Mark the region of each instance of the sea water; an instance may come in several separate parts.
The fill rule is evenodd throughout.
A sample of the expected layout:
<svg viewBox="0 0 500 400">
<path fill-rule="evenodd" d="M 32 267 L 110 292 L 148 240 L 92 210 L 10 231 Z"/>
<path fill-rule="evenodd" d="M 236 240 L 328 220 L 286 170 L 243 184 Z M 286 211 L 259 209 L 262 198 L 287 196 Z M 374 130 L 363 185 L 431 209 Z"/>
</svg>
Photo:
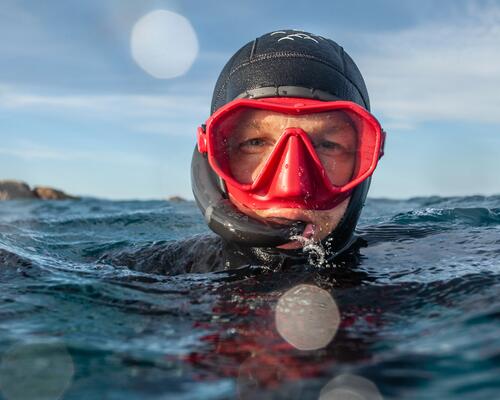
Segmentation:
<svg viewBox="0 0 500 400">
<path fill-rule="evenodd" d="M 296 399 L 500 399 L 500 196 L 443 198 L 437 197 L 397 200 L 369 199 L 359 224 L 359 232 L 370 244 L 360 249 L 358 262 L 334 267 L 306 266 L 289 271 L 274 271 L 250 265 L 226 272 L 169 276 L 148 274 L 97 261 L 104 255 L 182 239 L 208 231 L 194 203 L 158 201 L 109 201 L 90 199 L 57 202 L 9 201 L 0 203 L 0 399 L 6 399 Z"/>
</svg>

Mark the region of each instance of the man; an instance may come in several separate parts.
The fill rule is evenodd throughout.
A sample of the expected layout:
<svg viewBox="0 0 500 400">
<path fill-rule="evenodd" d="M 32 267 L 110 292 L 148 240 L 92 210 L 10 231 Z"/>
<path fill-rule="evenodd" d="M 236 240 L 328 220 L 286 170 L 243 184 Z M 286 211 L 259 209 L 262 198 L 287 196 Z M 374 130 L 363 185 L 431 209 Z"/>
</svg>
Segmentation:
<svg viewBox="0 0 500 400">
<path fill-rule="evenodd" d="M 355 241 L 354 230 L 366 198 L 372 174 L 382 153 L 385 135 L 376 119 L 369 112 L 369 100 L 366 86 L 356 65 L 340 46 L 331 40 L 305 32 L 283 30 L 266 34 L 245 45 L 235 53 L 222 70 L 214 89 L 210 118 L 199 127 L 192 162 L 192 185 L 194 196 L 209 226 L 218 236 L 199 236 L 180 242 L 152 246 L 133 254 L 121 254 L 112 260 L 146 272 L 171 274 L 215 271 L 247 265 L 261 265 L 273 269 L 309 262 L 309 249 L 315 248 L 321 260 L 332 263 L 352 248 Z"/>
<path fill-rule="evenodd" d="M 212 100 L 211 117 L 198 131 L 198 145 L 193 155 L 192 182 L 194 196 L 210 228 L 224 239 L 235 252 L 255 262 L 275 262 L 284 258 L 304 259 L 304 246 L 312 241 L 321 242 L 331 260 L 348 249 L 354 241 L 354 230 L 366 198 L 372 174 L 383 151 L 385 135 L 376 119 L 369 112 L 369 98 L 362 76 L 352 59 L 333 41 L 313 34 L 291 30 L 284 30 L 266 34 L 243 46 L 228 62 L 218 78 Z"/>
</svg>

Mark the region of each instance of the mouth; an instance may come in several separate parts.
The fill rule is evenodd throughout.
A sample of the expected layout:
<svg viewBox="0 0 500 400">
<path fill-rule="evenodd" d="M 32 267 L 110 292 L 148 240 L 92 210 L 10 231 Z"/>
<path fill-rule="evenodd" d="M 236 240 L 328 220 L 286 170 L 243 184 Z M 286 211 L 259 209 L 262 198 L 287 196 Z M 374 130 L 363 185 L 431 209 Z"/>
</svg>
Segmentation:
<svg viewBox="0 0 500 400">
<path fill-rule="evenodd" d="M 304 222 L 306 225 L 301 227 L 301 231 L 297 232 L 297 234 L 291 234 L 290 241 L 284 244 L 276 247 L 283 249 L 291 250 L 303 248 L 305 244 L 314 239 L 316 229 L 316 225 L 310 222 Z M 294 220 L 287 220 L 288 223 L 296 223 L 300 221 Z"/>
<path fill-rule="evenodd" d="M 296 236 L 300 236 L 305 239 L 309 240 L 313 238 L 316 230 L 316 224 L 314 224 L 310 217 L 299 212 L 293 215 L 294 219 L 281 216 L 270 216 L 266 218 L 266 220 L 275 223 L 282 225 L 287 225 L 289 226 L 300 223 L 300 231 L 297 232 Z M 304 243 L 300 241 L 295 240 L 278 247 L 285 248 L 298 248 L 303 247 Z"/>
<path fill-rule="evenodd" d="M 270 222 L 272 222 L 283 225 L 291 225 L 296 224 L 301 222 L 307 224 L 312 224 L 313 222 L 311 218 L 307 215 L 303 213 L 297 213 L 296 215 L 281 216 L 280 215 L 270 216 L 266 216 L 265 219 Z"/>
<path fill-rule="evenodd" d="M 291 237 L 291 241 L 282 245 L 276 247 L 279 248 L 289 250 L 299 249 L 304 247 L 304 245 L 314 238 L 316 227 L 313 223 L 307 223 L 301 234 Z"/>
<path fill-rule="evenodd" d="M 312 224 L 313 223 L 308 223 L 304 229 L 302 236 L 307 239 L 312 239 L 314 236 L 316 228 L 316 225 Z"/>
<path fill-rule="evenodd" d="M 267 217 L 266 220 L 270 222 L 282 225 L 292 225 L 298 223 L 303 222 L 307 223 L 308 221 L 293 219 L 286 218 L 282 217 Z"/>
</svg>

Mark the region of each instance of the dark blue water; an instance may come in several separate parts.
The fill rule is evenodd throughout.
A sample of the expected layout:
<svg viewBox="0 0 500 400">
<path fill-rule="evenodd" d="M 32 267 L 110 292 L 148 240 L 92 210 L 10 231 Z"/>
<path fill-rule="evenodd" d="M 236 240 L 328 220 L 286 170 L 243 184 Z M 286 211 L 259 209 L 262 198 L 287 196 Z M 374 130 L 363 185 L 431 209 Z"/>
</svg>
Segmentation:
<svg viewBox="0 0 500 400">
<path fill-rule="evenodd" d="M 247 267 L 228 272 L 169 276 L 142 273 L 96 261 L 103 255 L 184 238 L 208 231 L 194 204 L 157 201 L 118 202 L 94 200 L 59 202 L 10 201 L 0 203 L 0 398 L 7 400 L 20 399 L 319 399 L 357 399 L 500 399 L 500 196 L 476 197 L 454 198 L 418 198 L 405 201 L 369 200 L 359 226 L 370 246 L 361 249 L 358 262 L 329 269 L 311 267 L 279 272 Z M 299 350 L 283 339 L 276 329 L 275 314 L 280 295 L 304 282 L 330 293 L 340 311 L 340 325 L 333 340 L 316 350 Z M 355 388 L 330 391 L 331 387 L 347 380 Z"/>
</svg>

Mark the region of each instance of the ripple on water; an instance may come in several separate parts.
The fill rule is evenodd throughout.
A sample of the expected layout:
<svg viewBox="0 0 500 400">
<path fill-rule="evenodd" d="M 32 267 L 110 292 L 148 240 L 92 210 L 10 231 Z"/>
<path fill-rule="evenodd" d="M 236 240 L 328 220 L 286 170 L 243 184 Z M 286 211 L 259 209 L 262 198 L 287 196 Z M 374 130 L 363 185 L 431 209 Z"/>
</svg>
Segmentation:
<svg viewBox="0 0 500 400">
<path fill-rule="evenodd" d="M 25 386 L 75 399 L 104 397 L 130 399 L 197 398 L 220 399 L 237 397 L 327 399 L 334 395 L 365 395 L 368 388 L 388 399 L 491 399 L 499 397 L 500 299 L 500 196 L 369 200 L 358 230 L 368 243 L 354 262 L 331 269 L 299 266 L 283 271 L 271 271 L 254 266 L 221 273 L 166 276 L 143 273 L 112 265 L 102 256 L 108 252 L 149 248 L 206 231 L 204 221 L 193 203 L 143 202 L 118 202 L 87 199 L 77 202 L 5 202 L 0 205 L 0 353 L 3 361 L 0 377 L 2 396 L 28 396 L 14 380 L 44 379 L 45 387 L 39 381 Z M 310 285 L 319 293 L 328 293 L 340 313 L 333 340 L 323 340 L 317 349 L 300 348 L 309 335 L 293 337 L 300 329 L 285 333 L 275 316 L 281 297 L 297 285 Z M 330 321 L 325 306 L 319 314 L 308 308 L 313 302 L 294 301 L 308 318 L 293 321 L 301 327 Z M 34 366 L 50 366 L 40 371 L 13 365 L 14 360 Z M 310 244 L 316 265 L 324 250 Z M 50 343 L 57 343 L 61 350 L 46 352 Z M 59 382 L 48 376 L 49 372 L 58 372 Z M 327 331 L 319 329 L 315 340 Z M 347 387 L 352 380 L 356 389 Z"/>
</svg>

